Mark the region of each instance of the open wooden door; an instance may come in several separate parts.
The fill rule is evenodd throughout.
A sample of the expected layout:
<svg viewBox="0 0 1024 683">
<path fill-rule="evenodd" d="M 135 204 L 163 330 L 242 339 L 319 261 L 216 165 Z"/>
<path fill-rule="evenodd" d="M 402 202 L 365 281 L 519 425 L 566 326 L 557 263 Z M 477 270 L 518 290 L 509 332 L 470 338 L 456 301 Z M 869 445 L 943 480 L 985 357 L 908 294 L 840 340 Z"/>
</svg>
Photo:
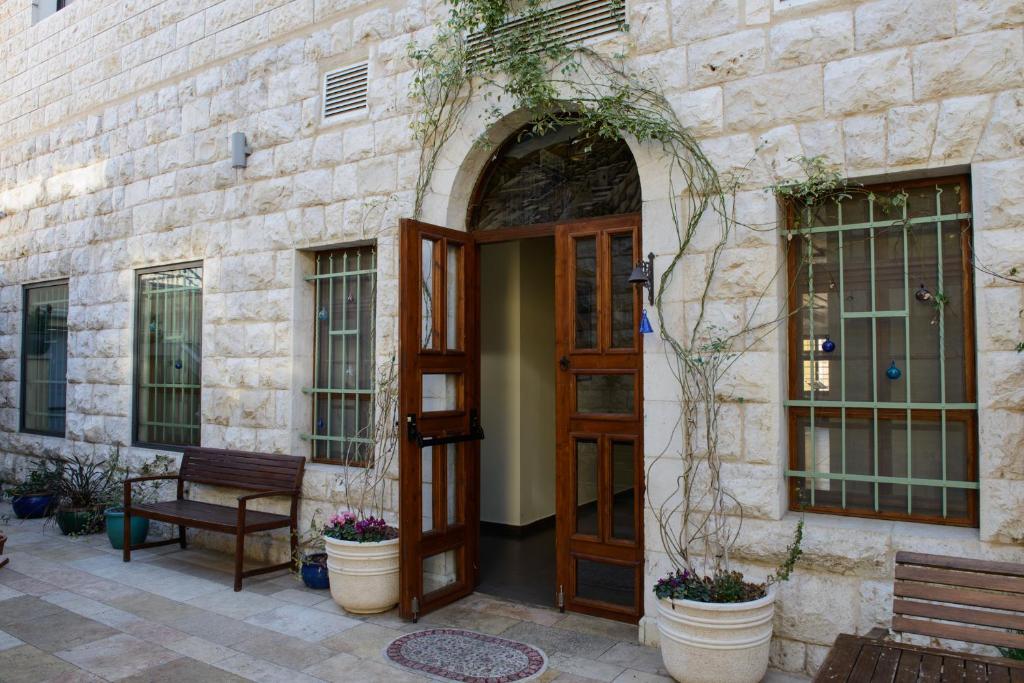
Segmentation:
<svg viewBox="0 0 1024 683">
<path fill-rule="evenodd" d="M 476 583 L 479 516 L 479 440 L 484 436 L 479 423 L 479 329 L 476 248 L 468 234 L 407 219 L 400 222 L 400 405 L 403 434 L 400 451 L 401 616 L 412 619 L 470 593 Z"/>
<path fill-rule="evenodd" d="M 558 371 L 557 376 L 557 451 L 556 525 L 559 602 L 568 609 L 626 621 L 637 621 L 641 615 L 643 556 L 642 337 L 639 332 L 641 293 L 627 281 L 641 251 L 639 214 L 566 223 L 556 227 L 556 302 Z"/>
</svg>

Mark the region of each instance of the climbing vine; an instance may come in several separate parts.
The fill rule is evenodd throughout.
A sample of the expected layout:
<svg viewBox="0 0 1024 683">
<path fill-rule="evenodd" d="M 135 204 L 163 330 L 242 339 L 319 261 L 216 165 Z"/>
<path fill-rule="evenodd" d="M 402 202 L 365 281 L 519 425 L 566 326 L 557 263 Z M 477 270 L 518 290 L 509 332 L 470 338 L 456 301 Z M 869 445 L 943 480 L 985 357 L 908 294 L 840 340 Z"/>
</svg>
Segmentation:
<svg viewBox="0 0 1024 683">
<path fill-rule="evenodd" d="M 675 238 L 673 250 L 658 279 L 655 302 L 660 337 L 681 392 L 681 418 L 675 429 L 683 429 L 682 464 L 673 493 L 664 501 L 647 500 L 657 520 L 663 546 L 675 567 L 716 575 L 728 570 L 729 552 L 742 526 L 742 506 L 723 484 L 718 446 L 719 420 L 724 402 L 732 399 L 722 387 L 724 377 L 744 351 L 781 323 L 784 313 L 767 323 L 751 324 L 757 305 L 737 330 L 723 330 L 707 320 L 708 297 L 722 253 L 738 223 L 729 211 L 737 180 L 722 178 L 654 81 L 630 69 L 623 54 L 551 39 L 547 29 L 551 18 L 538 0 L 449 0 L 449 15 L 434 31 L 430 43 L 409 46 L 416 68 L 411 94 L 422 112 L 415 129 L 421 148 L 419 175 L 416 188 L 415 213 L 419 215 L 444 146 L 455 136 L 475 100 L 484 101 L 484 130 L 505 113 L 523 109 L 532 116 L 532 132 L 539 134 L 563 125 L 577 125 L 581 137 L 632 138 L 639 144 L 654 146 L 664 160 Z M 714 229 L 704 217 L 713 217 L 718 230 L 702 281 L 698 281 L 697 311 L 679 332 L 677 316 L 667 320 L 662 307 L 669 287 L 680 282 L 680 263 L 692 245 L 699 223 L 703 231 Z M 648 473 L 663 458 L 676 456 L 666 448 L 648 467 Z M 756 294 L 760 302 L 771 282 Z"/>
</svg>

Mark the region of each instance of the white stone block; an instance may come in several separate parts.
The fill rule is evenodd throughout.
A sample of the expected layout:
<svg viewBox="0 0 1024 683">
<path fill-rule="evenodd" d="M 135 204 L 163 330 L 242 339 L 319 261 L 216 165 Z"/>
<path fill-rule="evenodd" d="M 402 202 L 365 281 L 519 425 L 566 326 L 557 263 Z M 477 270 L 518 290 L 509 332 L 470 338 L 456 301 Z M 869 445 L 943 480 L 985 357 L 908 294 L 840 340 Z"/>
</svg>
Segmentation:
<svg viewBox="0 0 1024 683">
<path fill-rule="evenodd" d="M 1024 224 L 1024 159 L 974 164 L 972 182 L 974 214 L 974 224 L 977 230 L 989 230 L 995 228 L 1018 228 Z M 1022 255 L 1023 247 L 1006 252 L 1004 247 L 1011 247 L 1012 233 L 996 235 L 976 235 L 976 241 L 980 257 L 997 256 L 1001 262 L 1008 264 L 1006 269 L 996 269 L 1004 275 L 1011 266 L 1013 258 Z M 995 245 L 997 240 L 1000 244 L 1001 255 L 990 251 L 984 247 L 989 243 Z M 1024 264 L 1023 260 L 1015 265 L 1019 269 Z"/>
<path fill-rule="evenodd" d="M 997 95 L 992 105 L 992 113 L 984 127 L 984 131 L 975 151 L 975 160 L 983 160 L 1002 159 L 1021 156 L 1024 151 L 1024 90 L 1011 90 Z"/>
<path fill-rule="evenodd" d="M 877 0 L 858 6 L 856 10 L 856 47 L 858 51 L 864 51 L 933 41 L 954 35 L 955 29 L 956 0 Z"/>
<path fill-rule="evenodd" d="M 976 96 L 949 99 L 942 101 L 939 111 L 934 141 L 931 152 L 931 165 L 938 166 L 948 164 L 967 162 L 972 158 L 991 109 L 991 96 Z"/>
<path fill-rule="evenodd" d="M 726 83 L 724 93 L 726 126 L 731 129 L 767 128 L 786 123 L 816 118 L 822 116 L 822 72 L 820 67 L 809 66 Z"/>
<path fill-rule="evenodd" d="M 697 90 L 690 90 L 670 98 L 671 103 L 682 124 L 691 130 L 693 135 L 700 137 L 716 134 L 722 130 L 723 122 L 723 93 L 721 87 L 716 86 Z"/>
<path fill-rule="evenodd" d="M 885 164 L 886 132 L 886 118 L 884 114 L 848 118 L 844 122 L 845 148 L 845 159 L 847 168 L 853 170 L 878 169 L 884 168 Z"/>
<path fill-rule="evenodd" d="M 642 54 L 663 50 L 671 46 L 669 29 L 671 24 L 668 8 L 665 0 L 637 3 L 629 8 L 629 18 L 630 34 L 635 41 L 637 51 Z"/>
<path fill-rule="evenodd" d="M 1017 26 L 1024 23 L 1024 6 L 1017 0 L 975 0 L 971 2 L 958 2 L 956 19 L 958 33 L 968 33 L 984 30 Z"/>
<path fill-rule="evenodd" d="M 893 166 L 925 163 L 929 158 L 935 134 L 935 128 L 938 116 L 938 106 L 935 102 L 928 104 L 893 108 L 889 110 L 887 122 L 888 140 L 888 165 Z"/>
<path fill-rule="evenodd" d="M 915 98 L 921 99 L 995 91 L 1024 85 L 1024 44 L 1020 31 L 1003 30 L 952 38 L 945 41 L 923 45 L 914 50 L 913 61 L 913 85 Z"/>
<path fill-rule="evenodd" d="M 724 34 L 738 28 L 741 20 L 738 0 L 709 0 L 698 2 L 690 0 L 670 0 L 670 8 L 672 15 L 672 35 L 677 44 L 683 43 Z"/>
<path fill-rule="evenodd" d="M 766 38 L 764 29 L 753 29 L 689 44 L 688 53 L 688 74 L 691 87 L 698 87 L 740 78 L 757 75 L 764 72 L 766 60 Z"/>
<path fill-rule="evenodd" d="M 769 36 L 771 65 L 776 68 L 787 68 L 825 62 L 843 57 L 853 52 L 853 15 L 849 12 L 835 12 L 783 21 L 772 26 Z"/>
<path fill-rule="evenodd" d="M 825 110 L 827 115 L 854 114 L 884 109 L 890 106 L 907 103 L 912 100 L 914 83 L 911 78 L 911 63 L 908 51 L 901 49 L 856 56 L 826 64 L 824 74 Z"/>
</svg>

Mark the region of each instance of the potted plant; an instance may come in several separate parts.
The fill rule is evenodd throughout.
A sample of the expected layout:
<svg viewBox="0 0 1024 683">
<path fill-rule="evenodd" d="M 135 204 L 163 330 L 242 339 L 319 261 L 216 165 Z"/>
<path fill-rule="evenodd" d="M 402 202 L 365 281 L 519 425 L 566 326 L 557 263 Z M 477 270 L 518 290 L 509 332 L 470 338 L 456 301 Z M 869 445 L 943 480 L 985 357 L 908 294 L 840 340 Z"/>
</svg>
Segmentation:
<svg viewBox="0 0 1024 683">
<path fill-rule="evenodd" d="M 368 614 L 386 611 L 395 606 L 399 599 L 399 557 L 398 530 L 381 519 L 373 516 L 362 518 L 350 511 L 345 511 L 331 517 L 323 530 L 332 598 L 346 611 L 358 614 Z"/>
<path fill-rule="evenodd" d="M 64 476 L 60 479 L 56 494 L 57 507 L 55 516 L 57 524 L 63 534 L 72 535 L 97 533 L 103 529 L 105 519 L 102 511 L 117 499 L 117 489 L 120 481 L 117 477 L 118 465 L 118 455 L 102 461 L 85 460 L 79 456 L 73 456 L 64 463 Z"/>
<path fill-rule="evenodd" d="M 297 548 L 293 561 L 298 568 L 299 577 L 308 588 L 319 590 L 329 588 L 329 579 L 327 565 L 327 554 L 324 549 L 324 544 L 322 532 L 321 511 L 319 507 L 314 513 L 307 531 L 298 539 Z"/>
<path fill-rule="evenodd" d="M 16 517 L 22 519 L 29 519 L 45 517 L 52 513 L 54 505 L 54 495 L 62 475 L 62 463 L 42 460 L 29 472 L 27 478 L 20 483 L 10 488 L 6 493 L 11 497 L 12 509 Z"/>
<path fill-rule="evenodd" d="M 112 547 L 119 550 L 123 549 L 124 541 L 124 506 L 120 504 L 104 508 L 104 518 L 107 535 Z M 159 454 L 151 461 L 146 463 L 137 470 L 123 469 L 124 477 L 160 475 L 168 472 L 173 461 L 169 456 Z M 158 480 L 141 482 L 133 489 L 133 503 L 144 503 L 154 500 L 162 482 Z M 145 543 L 150 527 L 150 519 L 133 515 L 131 519 L 131 534 L 130 542 L 133 546 Z M 114 460 L 119 462 L 119 451 L 115 450 Z M 112 491 L 116 501 L 117 491 Z"/>
</svg>

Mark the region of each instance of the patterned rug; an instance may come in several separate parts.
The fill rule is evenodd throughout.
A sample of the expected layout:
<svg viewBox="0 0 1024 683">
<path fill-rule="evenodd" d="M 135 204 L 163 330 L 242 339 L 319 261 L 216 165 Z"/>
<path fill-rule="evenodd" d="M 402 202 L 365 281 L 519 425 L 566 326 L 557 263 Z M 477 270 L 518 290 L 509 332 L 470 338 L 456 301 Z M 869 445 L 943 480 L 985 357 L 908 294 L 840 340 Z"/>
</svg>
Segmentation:
<svg viewBox="0 0 1024 683">
<path fill-rule="evenodd" d="M 410 633 L 395 640 L 384 649 L 385 658 L 400 668 L 441 681 L 456 681 L 462 683 L 508 683 L 533 679 L 545 670 L 547 665 L 546 656 L 541 650 L 523 643 L 460 629 L 432 629 Z"/>
</svg>

